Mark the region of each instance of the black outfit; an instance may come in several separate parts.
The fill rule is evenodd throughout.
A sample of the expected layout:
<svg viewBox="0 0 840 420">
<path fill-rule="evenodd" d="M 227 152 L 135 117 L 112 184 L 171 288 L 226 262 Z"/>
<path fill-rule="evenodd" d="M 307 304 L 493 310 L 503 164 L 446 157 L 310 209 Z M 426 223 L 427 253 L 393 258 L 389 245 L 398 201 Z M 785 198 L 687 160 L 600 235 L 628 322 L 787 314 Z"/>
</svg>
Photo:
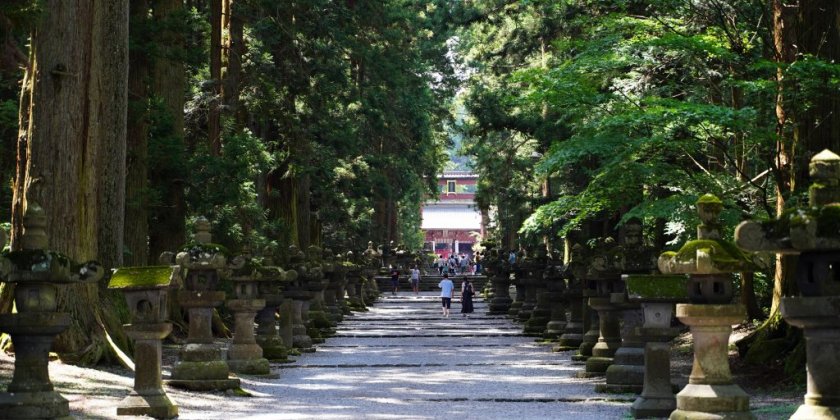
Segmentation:
<svg viewBox="0 0 840 420">
<path fill-rule="evenodd" d="M 461 303 L 461 313 L 468 314 L 474 312 L 473 303 L 473 299 L 474 291 L 472 283 L 468 281 L 465 281 L 465 286 L 463 286 L 462 296 Z"/>
</svg>

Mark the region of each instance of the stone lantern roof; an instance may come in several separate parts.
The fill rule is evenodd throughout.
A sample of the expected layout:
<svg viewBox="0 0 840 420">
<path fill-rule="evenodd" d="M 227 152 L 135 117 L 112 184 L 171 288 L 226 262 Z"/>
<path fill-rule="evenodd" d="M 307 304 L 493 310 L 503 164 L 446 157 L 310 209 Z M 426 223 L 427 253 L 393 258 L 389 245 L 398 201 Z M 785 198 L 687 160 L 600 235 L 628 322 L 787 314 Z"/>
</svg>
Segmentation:
<svg viewBox="0 0 840 420">
<path fill-rule="evenodd" d="M 718 274 L 736 272 L 749 272 L 757 270 L 754 262 L 732 243 L 721 238 L 719 216 L 724 204 L 715 195 L 707 194 L 700 197 L 696 204 L 701 221 L 698 227 L 698 239 L 687 242 L 681 249 L 675 252 L 671 251 L 662 253 L 658 260 L 658 267 L 663 274 Z"/>
</svg>

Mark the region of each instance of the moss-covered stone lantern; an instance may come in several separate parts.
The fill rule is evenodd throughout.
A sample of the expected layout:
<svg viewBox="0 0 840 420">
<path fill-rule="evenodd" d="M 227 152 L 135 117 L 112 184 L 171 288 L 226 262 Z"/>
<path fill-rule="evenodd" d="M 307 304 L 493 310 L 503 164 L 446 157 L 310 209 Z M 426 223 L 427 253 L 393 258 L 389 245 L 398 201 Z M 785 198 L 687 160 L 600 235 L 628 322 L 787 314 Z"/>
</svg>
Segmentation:
<svg viewBox="0 0 840 420">
<path fill-rule="evenodd" d="M 624 286 L 621 280 L 621 251 L 614 239 L 607 237 L 597 243 L 590 258 L 586 278 L 592 293 L 589 299 L 589 306 L 598 313 L 598 339 L 592 349 L 592 356 L 586 359 L 586 370 L 579 376 L 588 377 L 605 376 L 608 368 L 613 362 L 615 353 L 621 345 L 620 318 L 621 307 L 612 301 L 612 293 L 624 293 Z"/>
<path fill-rule="evenodd" d="M 180 290 L 177 295 L 179 304 L 188 311 L 189 323 L 187 342 L 181 349 L 178 362 L 173 367 L 169 385 L 190 390 L 203 391 L 235 389 L 239 388 L 240 380 L 236 378 L 229 378 L 229 367 L 223 357 L 221 344 L 215 343 L 211 328 L 214 308 L 223 304 L 225 300 L 225 292 L 217 290 L 221 273 L 226 267 L 226 251 L 223 246 L 211 243 L 210 222 L 201 216 L 195 223 L 194 241 L 186 245 L 175 257 L 185 284 L 185 290 Z"/>
<path fill-rule="evenodd" d="M 123 291 L 127 306 L 131 315 L 132 323 L 124 326 L 126 334 L 134 340 L 135 379 L 133 391 L 117 407 L 117 415 L 147 416 L 155 418 L 174 418 L 178 416 L 178 408 L 168 397 L 162 385 L 161 372 L 162 354 L 161 341 L 172 331 L 172 325 L 168 320 L 168 303 L 169 291 L 179 285 L 180 281 L 178 277 L 179 270 L 178 266 L 146 266 L 142 267 L 125 267 L 115 270 L 109 282 L 109 288 Z"/>
<path fill-rule="evenodd" d="M 623 274 L 627 292 L 627 297 L 630 302 L 640 302 L 643 310 L 644 324 L 636 330 L 645 343 L 644 352 L 644 369 L 643 388 L 641 394 L 634 402 L 631 411 L 635 418 L 666 417 L 676 409 L 676 400 L 672 388 L 670 370 L 670 341 L 679 334 L 679 329 L 671 327 L 675 303 L 687 302 L 687 279 L 686 275 L 638 274 Z"/>
<path fill-rule="evenodd" d="M 584 332 L 589 326 L 589 309 L 583 294 L 585 273 L 587 269 L 586 262 L 586 248 L 580 244 L 570 245 L 569 259 L 564 266 L 562 276 L 567 283 L 567 296 L 569 304 L 569 317 L 564 330 L 558 340 L 558 344 L 552 349 L 556 351 L 565 351 L 578 350 L 582 344 Z"/>
<path fill-rule="evenodd" d="M 47 249 L 48 239 L 45 230 L 47 223 L 44 211 L 36 202 L 29 202 L 23 220 L 22 250 L 3 253 L 0 262 L 0 281 L 15 284 L 14 301 L 17 313 L 0 315 L 0 331 L 8 333 L 11 337 L 15 350 L 14 370 L 12 380 L 5 392 L 0 392 L 0 417 L 12 419 L 54 418 L 69 419 L 69 405 L 67 400 L 53 389 L 48 370 L 48 354 L 56 336 L 68 328 L 71 321 L 70 314 L 57 311 L 57 286 L 98 280 L 103 274 L 102 268 L 95 262 L 76 264 L 67 256 Z"/>
<path fill-rule="evenodd" d="M 552 265 L 548 255 L 548 251 L 542 246 L 537 248 L 533 258 L 534 264 L 529 276 L 532 286 L 532 292 L 534 304 L 530 311 L 530 315 L 525 319 L 520 312 L 520 320 L 524 320 L 524 334 L 530 336 L 541 337 L 545 331 L 551 316 L 551 309 L 550 296 L 547 289 L 549 285 L 546 274 L 550 269 Z"/>
<path fill-rule="evenodd" d="M 292 346 L 299 351 L 304 352 L 314 352 L 313 339 L 308 335 L 305 321 L 304 304 L 313 298 L 313 293 L 310 291 L 306 282 L 306 278 L 301 275 L 303 270 L 306 270 L 305 261 L 305 256 L 296 245 L 290 245 L 288 253 L 288 266 L 295 270 L 297 274 L 296 278 L 291 282 L 287 286 L 283 292 L 285 298 L 290 299 L 291 305 L 286 308 L 290 311 L 281 315 L 281 317 L 291 321 L 292 339 Z"/>
<path fill-rule="evenodd" d="M 642 325 L 644 318 L 640 303 L 628 300 L 626 290 L 626 277 L 639 274 L 646 275 L 656 271 L 656 254 L 652 248 L 645 245 L 643 238 L 643 227 L 639 219 L 631 219 L 621 228 L 622 236 L 622 242 L 616 252 L 621 273 L 621 280 L 622 286 L 626 291 L 611 294 L 611 303 L 621 310 L 621 345 L 616 351 L 612 363 L 608 368 L 606 374 L 606 383 L 597 385 L 595 390 L 616 393 L 638 393 L 642 391 L 644 380 L 644 366 L 645 342 L 644 337 L 639 334 L 638 330 Z"/>
<path fill-rule="evenodd" d="M 274 362 L 287 362 L 292 339 L 291 330 L 287 329 L 288 333 L 283 336 L 278 329 L 276 315 L 280 307 L 284 303 L 282 291 L 286 284 L 294 280 L 298 274 L 293 270 L 284 270 L 276 264 L 274 257 L 274 248 L 270 246 L 264 249 L 262 265 L 258 269 L 259 273 L 258 280 L 258 296 L 266 302 L 266 306 L 258 311 L 256 317 L 256 341 L 263 350 L 263 357 Z"/>
<path fill-rule="evenodd" d="M 671 413 L 670 419 L 719 418 L 744 419 L 753 418 L 749 411 L 749 396 L 737 385 L 733 383 L 728 360 L 728 346 L 733 324 L 741 322 L 747 317 L 744 305 L 730 303 L 732 296 L 732 272 L 752 272 L 756 267 L 735 245 L 721 239 L 719 215 L 723 208 L 721 200 L 707 193 L 698 200 L 697 208 L 701 223 L 698 227 L 698 239 L 687 242 L 679 251 L 662 253 L 657 264 L 663 274 L 688 274 L 688 304 L 677 304 L 676 316 L 684 324 L 689 326 L 694 340 L 694 362 L 688 385 L 677 396 L 677 409 Z"/>
<path fill-rule="evenodd" d="M 234 315 L 234 335 L 227 353 L 227 362 L 231 371 L 242 374 L 259 375 L 266 375 L 270 374 L 269 360 L 263 357 L 263 349 L 257 344 L 254 323 L 257 312 L 266 307 L 266 301 L 259 296 L 259 286 L 262 275 L 261 264 L 252 258 L 250 251 L 246 248 L 243 252 L 232 260 L 230 266 L 230 279 L 233 283 L 235 298 L 227 301 L 227 306 Z"/>
<path fill-rule="evenodd" d="M 550 341 L 555 341 L 565 332 L 567 323 L 566 313 L 567 311 L 567 291 L 566 282 L 563 276 L 564 267 L 561 261 L 555 257 L 551 259 L 549 264 L 545 273 L 545 280 L 547 285 L 546 292 L 546 300 L 548 301 L 549 317 L 543 334 L 543 338 Z"/>
<path fill-rule="evenodd" d="M 334 325 L 330 320 L 325 311 L 325 291 L 330 281 L 325 274 L 326 267 L 322 258 L 323 251 L 318 246 L 311 246 L 306 249 L 304 265 L 296 267 L 298 274 L 304 278 L 306 286 L 312 294 L 312 298 L 304 302 L 304 320 L 307 327 L 307 332 L 315 343 L 323 343 L 326 337 L 334 334 Z M 334 268 L 330 264 L 330 269 Z"/>
<path fill-rule="evenodd" d="M 809 189 L 809 207 L 786 211 L 779 219 L 761 222 L 746 221 L 736 229 L 737 244 L 747 250 L 799 255 L 795 276 L 801 296 L 783 297 L 780 306 L 781 314 L 787 322 L 804 330 L 807 356 L 807 392 L 803 402 L 791 419 L 840 419 L 840 344 L 840 157 L 827 149 L 812 158 L 809 168 L 812 183 Z"/>
</svg>

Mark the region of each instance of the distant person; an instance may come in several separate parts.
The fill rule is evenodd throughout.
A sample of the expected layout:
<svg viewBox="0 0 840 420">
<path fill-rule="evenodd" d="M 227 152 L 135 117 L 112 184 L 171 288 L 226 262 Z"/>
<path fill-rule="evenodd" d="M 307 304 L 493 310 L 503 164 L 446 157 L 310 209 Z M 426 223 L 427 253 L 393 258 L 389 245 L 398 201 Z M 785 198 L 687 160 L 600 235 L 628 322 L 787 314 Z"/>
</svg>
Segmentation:
<svg viewBox="0 0 840 420">
<path fill-rule="evenodd" d="M 392 295 L 396 295 L 398 291 L 399 281 L 399 277 L 400 273 L 398 269 L 396 267 L 392 267 L 390 274 L 391 278 L 392 288 Z"/>
<path fill-rule="evenodd" d="M 469 281 L 468 277 L 464 277 L 464 279 L 461 285 L 461 312 L 463 317 L 469 318 L 469 314 L 474 313 L 473 300 L 474 293 L 473 284 Z"/>
<path fill-rule="evenodd" d="M 438 287 L 441 289 L 442 313 L 444 317 L 449 317 L 454 286 L 453 282 L 449 278 L 448 274 L 444 272 L 443 278 L 439 283 Z"/>
<path fill-rule="evenodd" d="M 481 255 L 480 253 L 475 255 L 474 264 L 475 262 L 474 273 L 476 275 L 480 275 L 482 267 L 481 262 Z"/>
<path fill-rule="evenodd" d="M 460 270 L 462 275 L 468 273 L 469 261 L 467 257 L 462 254 L 460 261 Z"/>
<path fill-rule="evenodd" d="M 440 254 L 436 264 L 439 271 L 439 275 L 442 275 L 444 271 L 444 266 L 446 265 L 446 261 L 443 257 L 443 254 Z"/>
<path fill-rule="evenodd" d="M 410 274 L 410 283 L 415 295 L 419 295 L 420 270 L 419 270 L 416 265 L 411 267 Z"/>
<path fill-rule="evenodd" d="M 441 260 L 443 261 L 442 264 L 442 270 L 441 275 L 447 275 L 450 271 L 450 260 L 448 259 L 444 259 L 442 256 Z"/>
<path fill-rule="evenodd" d="M 511 250 L 508 257 L 508 263 L 512 265 L 516 263 L 516 252 L 512 250 Z"/>
</svg>

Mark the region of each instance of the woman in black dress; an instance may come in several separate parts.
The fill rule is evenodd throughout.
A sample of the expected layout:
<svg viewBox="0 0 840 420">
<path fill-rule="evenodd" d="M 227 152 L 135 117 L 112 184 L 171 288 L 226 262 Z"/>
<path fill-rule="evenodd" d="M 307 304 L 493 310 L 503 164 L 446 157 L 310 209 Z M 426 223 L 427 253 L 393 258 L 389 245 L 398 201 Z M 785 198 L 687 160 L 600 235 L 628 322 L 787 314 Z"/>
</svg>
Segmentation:
<svg viewBox="0 0 840 420">
<path fill-rule="evenodd" d="M 473 284 L 465 276 L 461 286 L 461 310 L 462 316 L 467 317 L 474 311 L 473 304 L 473 299 L 474 291 Z"/>
</svg>

